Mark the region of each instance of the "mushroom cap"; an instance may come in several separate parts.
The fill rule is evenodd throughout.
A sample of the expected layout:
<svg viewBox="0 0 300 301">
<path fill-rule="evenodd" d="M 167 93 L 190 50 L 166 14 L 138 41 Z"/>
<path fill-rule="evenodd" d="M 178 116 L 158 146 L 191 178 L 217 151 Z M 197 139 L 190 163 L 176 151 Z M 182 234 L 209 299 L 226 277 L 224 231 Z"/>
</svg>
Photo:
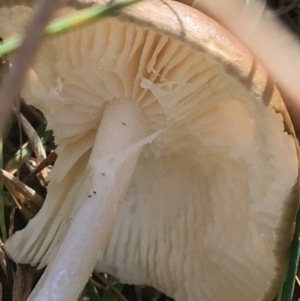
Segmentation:
<svg viewBox="0 0 300 301">
<path fill-rule="evenodd" d="M 240 42 L 215 22 L 198 11 L 175 1 L 145 1 L 125 10 L 116 16 L 56 38 L 45 41 L 29 73 L 22 94 L 26 101 L 40 109 L 45 115 L 56 138 L 58 159 L 53 169 L 46 202 L 41 210 L 25 229 L 15 234 L 6 245 L 7 253 L 18 262 L 45 265 L 51 261 L 63 236 L 74 196 L 80 185 L 106 101 L 134 101 L 143 111 L 147 120 L 149 134 L 155 134 L 154 141 L 144 147 L 121 208 L 107 250 L 97 266 L 99 270 L 110 272 L 125 282 L 152 285 L 177 300 L 234 301 L 270 300 L 275 295 L 282 277 L 293 232 L 295 214 L 298 203 L 298 149 L 292 124 L 278 90 L 263 68 Z M 32 9 L 17 5 L 12 10 L 0 8 L 1 35 L 5 37 L 23 30 L 24 22 L 20 15 L 30 17 Z M 59 14 L 67 13 L 70 9 L 64 9 Z"/>
</svg>

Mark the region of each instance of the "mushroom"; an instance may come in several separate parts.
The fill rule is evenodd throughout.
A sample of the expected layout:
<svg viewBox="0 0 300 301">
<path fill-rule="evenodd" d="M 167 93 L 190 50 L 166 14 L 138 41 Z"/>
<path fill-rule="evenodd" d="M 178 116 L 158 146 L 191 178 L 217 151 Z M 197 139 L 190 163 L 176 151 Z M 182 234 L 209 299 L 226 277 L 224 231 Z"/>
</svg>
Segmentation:
<svg viewBox="0 0 300 301">
<path fill-rule="evenodd" d="M 28 300 L 45 301 L 56 300 L 75 301 L 94 267 L 117 276 L 123 282 L 153 286 L 179 301 L 235 301 L 272 300 L 282 279 L 293 231 L 295 212 L 298 205 L 298 149 L 292 124 L 278 90 L 263 68 L 240 42 L 214 21 L 201 13 L 183 4 L 167 0 L 145 0 L 113 17 L 44 42 L 28 75 L 21 94 L 27 102 L 40 109 L 45 115 L 56 138 L 58 159 L 51 173 L 47 198 L 41 210 L 29 223 L 26 228 L 14 234 L 4 245 L 8 255 L 17 262 L 48 267 Z M 24 5 L 0 9 L 1 36 L 6 37 L 21 31 L 32 10 Z M 71 7 L 64 7 L 58 14 L 62 15 L 72 11 Z"/>
<path fill-rule="evenodd" d="M 178 0 L 197 9 L 198 9 L 206 14 L 216 20 L 243 42 L 249 49 L 261 62 L 273 78 L 280 92 L 284 97 L 285 104 L 288 110 L 296 131 L 299 132 L 300 128 L 300 121 L 299 117 L 300 111 L 300 87 L 298 81 L 300 74 L 300 70 L 299 66 L 295 65 L 295 61 L 298 61 L 300 48 L 299 37 L 283 24 L 276 14 L 265 3 L 269 1 L 256 1 L 234 0 L 229 1 L 217 0 Z"/>
</svg>

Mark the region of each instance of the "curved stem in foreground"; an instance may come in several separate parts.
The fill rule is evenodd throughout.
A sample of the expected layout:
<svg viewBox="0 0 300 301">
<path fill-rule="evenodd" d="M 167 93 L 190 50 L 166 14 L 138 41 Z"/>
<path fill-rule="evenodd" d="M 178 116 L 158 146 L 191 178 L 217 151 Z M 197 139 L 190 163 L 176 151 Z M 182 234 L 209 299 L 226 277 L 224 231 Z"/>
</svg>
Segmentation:
<svg viewBox="0 0 300 301">
<path fill-rule="evenodd" d="M 92 152 L 85 173 L 84 179 L 75 201 L 75 205 L 68 220 L 68 227 L 66 234 L 56 255 L 47 267 L 45 272 L 28 300 L 43 301 L 73 301 L 77 299 L 89 277 L 97 261 L 102 255 L 105 249 L 114 225 L 116 215 L 124 197 L 128 187 L 143 145 L 140 141 L 147 135 L 144 117 L 136 105 L 126 102 L 114 102 L 107 105 L 97 134 Z M 139 147 L 130 147 L 136 145 Z"/>
</svg>

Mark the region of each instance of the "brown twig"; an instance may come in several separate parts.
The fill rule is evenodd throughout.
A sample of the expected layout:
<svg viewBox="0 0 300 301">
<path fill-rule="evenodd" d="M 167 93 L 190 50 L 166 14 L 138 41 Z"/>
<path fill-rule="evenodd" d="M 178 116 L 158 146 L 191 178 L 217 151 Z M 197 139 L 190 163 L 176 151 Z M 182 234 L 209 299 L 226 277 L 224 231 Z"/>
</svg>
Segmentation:
<svg viewBox="0 0 300 301">
<path fill-rule="evenodd" d="M 128 299 L 124 297 L 124 295 L 117 289 L 102 275 L 96 271 L 93 272 L 93 273 L 104 285 L 110 289 L 112 293 L 113 293 L 118 297 L 120 301 L 128 301 Z"/>
<path fill-rule="evenodd" d="M 10 71 L 5 78 L 0 93 L 0 105 L 1 109 L 0 114 L 0 132 L 3 133 L 7 126 L 10 116 L 12 104 L 17 100 L 26 72 L 38 47 L 45 27 L 52 15 L 60 0 L 41 0 L 32 19 L 28 27 L 27 33 L 21 46 L 17 52 L 17 54 Z"/>
<path fill-rule="evenodd" d="M 94 279 L 92 278 L 90 278 L 89 281 L 91 283 L 98 288 L 102 290 L 103 290 L 106 288 Z"/>
</svg>

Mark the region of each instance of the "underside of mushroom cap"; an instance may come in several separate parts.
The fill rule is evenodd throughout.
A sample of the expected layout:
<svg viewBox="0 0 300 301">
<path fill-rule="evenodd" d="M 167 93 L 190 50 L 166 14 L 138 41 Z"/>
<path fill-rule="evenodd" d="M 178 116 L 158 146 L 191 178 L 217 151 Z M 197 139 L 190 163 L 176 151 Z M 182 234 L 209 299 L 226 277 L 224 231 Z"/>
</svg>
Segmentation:
<svg viewBox="0 0 300 301">
<path fill-rule="evenodd" d="M 148 133 L 154 137 L 153 141 L 146 143 L 119 213 L 112 237 L 103 258 L 98 263 L 99 269 L 111 272 L 126 282 L 153 285 L 178 300 L 203 300 L 207 301 L 226 300 L 267 300 L 274 295 L 282 274 L 293 229 L 293 220 L 297 199 L 298 156 L 293 130 L 284 105 L 277 90 L 262 68 L 242 45 L 222 28 L 200 13 L 177 3 L 166 1 L 146 1 L 111 19 L 45 42 L 30 72 L 22 96 L 30 103 L 42 110 L 55 134 L 59 156 L 52 173 L 46 202 L 40 212 L 23 231 L 16 233 L 6 246 L 8 253 L 18 262 L 50 264 L 67 228 L 68 217 L 72 216 L 72 202 L 83 180 L 83 176 L 106 103 L 120 100 L 134 102 L 142 111 L 147 121 Z M 23 24 L 18 16 L 22 14 L 30 16 L 31 9 L 17 6 L 13 12 L 0 8 L 0 23 L 5 24 L 0 33 L 5 37 L 22 30 Z"/>
</svg>

